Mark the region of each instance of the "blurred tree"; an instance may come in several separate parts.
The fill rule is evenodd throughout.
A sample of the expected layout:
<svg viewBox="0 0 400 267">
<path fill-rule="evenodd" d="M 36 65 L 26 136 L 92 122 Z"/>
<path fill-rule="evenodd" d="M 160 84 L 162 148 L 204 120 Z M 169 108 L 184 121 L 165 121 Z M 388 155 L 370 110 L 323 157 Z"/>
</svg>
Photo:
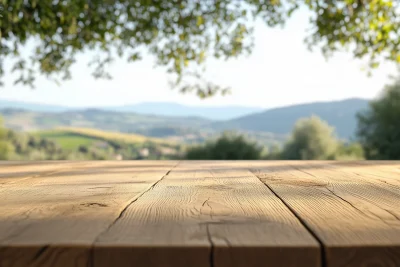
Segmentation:
<svg viewBox="0 0 400 267">
<path fill-rule="evenodd" d="M 63 159 L 68 160 L 87 160 L 92 158 L 88 158 L 85 154 L 75 151 L 68 153 L 65 154 Z"/>
<path fill-rule="evenodd" d="M 343 143 L 339 144 L 338 149 L 334 156 L 330 159 L 337 160 L 361 160 L 365 159 L 363 147 L 358 143 L 353 142 L 351 143 L 347 143 L 349 144 Z"/>
<path fill-rule="evenodd" d="M 49 159 L 47 153 L 46 155 L 45 151 L 41 150 L 33 150 L 26 156 L 28 156 L 28 160 L 45 160 Z"/>
<path fill-rule="evenodd" d="M 83 153 L 88 153 L 88 147 L 84 145 L 80 145 L 78 148 L 78 152 Z"/>
<path fill-rule="evenodd" d="M 319 46 L 327 56 L 341 48 L 351 48 L 354 56 L 358 58 L 369 57 L 371 67 L 378 67 L 378 56 L 385 56 L 390 60 L 400 63 L 400 53 L 399 46 L 400 38 L 399 1 L 387 0 L 340 0 L 332 1 L 310 0 L 246 0 L 240 1 L 222 0 L 214 1 L 206 0 L 200 1 L 182 0 L 178 1 L 164 0 L 153 1 L 147 0 L 83 0 L 65 1 L 43 0 L 0 0 L 0 51 L 1 59 L 10 55 L 17 59 L 13 70 L 19 70 L 21 75 L 15 82 L 33 85 L 36 70 L 56 80 L 70 78 L 70 69 L 78 53 L 89 50 L 96 50 L 96 56 L 91 63 L 95 65 L 93 75 L 98 78 L 102 77 L 111 78 L 105 68 L 113 61 L 115 53 L 131 61 L 140 60 L 145 47 L 155 57 L 157 65 L 167 67 L 168 71 L 176 75 L 175 86 L 179 86 L 182 92 L 195 91 L 199 97 L 207 97 L 219 92 L 226 93 L 228 90 L 209 83 L 203 84 L 200 74 L 203 69 L 206 57 L 214 57 L 227 59 L 250 53 L 253 46 L 252 36 L 255 19 L 260 19 L 270 26 L 282 25 L 293 13 L 301 7 L 308 9 L 310 13 L 311 34 L 306 37 L 306 43 L 311 47 Z M 30 53 L 28 62 L 20 52 L 29 53 L 23 46 L 30 37 L 36 41 L 36 48 Z M 0 60 L 0 77 L 4 75 L 4 61 Z M 188 76 L 196 79 L 187 81 Z"/>
<path fill-rule="evenodd" d="M 378 99 L 371 101 L 368 109 L 358 114 L 358 136 L 365 152 L 366 159 L 391 160 L 396 160 L 400 159 L 400 76 L 395 78 L 393 84 L 387 85 Z"/>
<path fill-rule="evenodd" d="M 5 139 L 8 144 L 8 159 L 13 160 L 56 160 L 67 159 L 67 154 L 71 151 L 63 151 L 57 144 L 50 140 L 41 138 L 37 136 L 33 136 L 26 133 L 16 132 L 12 130 L 7 129 Z"/>
<path fill-rule="evenodd" d="M 264 158 L 264 159 L 269 160 L 276 160 L 281 159 L 282 155 L 282 149 L 280 145 L 278 144 L 273 144 L 269 149 L 267 154 Z"/>
<path fill-rule="evenodd" d="M 18 134 L 15 132 L 11 130 L 8 130 L 8 132 L 7 139 L 13 144 L 14 148 L 14 152 L 18 154 L 23 154 L 27 149 L 28 151 L 28 136 L 25 134 Z"/>
<path fill-rule="evenodd" d="M 3 120 L 1 116 L 0 119 L 0 160 L 4 160 L 8 158 L 8 155 L 11 151 L 11 147 L 8 141 L 7 136 L 7 129 L 3 127 Z"/>
<path fill-rule="evenodd" d="M 338 142 L 334 133 L 334 128 L 328 125 L 327 123 L 316 116 L 310 116 L 312 117 L 298 120 L 295 125 L 290 139 L 283 149 L 281 158 L 285 159 L 320 160 L 332 158 L 336 152 L 338 147 Z"/>
<path fill-rule="evenodd" d="M 39 142 L 40 142 L 38 137 L 33 136 L 29 136 L 28 139 L 28 141 L 27 145 L 32 148 L 37 147 Z"/>
<path fill-rule="evenodd" d="M 261 158 L 262 148 L 258 147 L 256 143 L 248 142 L 243 136 L 232 133 L 225 132 L 224 134 L 215 141 L 211 141 L 206 143 L 205 145 L 189 148 L 186 154 L 186 159 L 193 160 L 256 160 Z"/>
</svg>

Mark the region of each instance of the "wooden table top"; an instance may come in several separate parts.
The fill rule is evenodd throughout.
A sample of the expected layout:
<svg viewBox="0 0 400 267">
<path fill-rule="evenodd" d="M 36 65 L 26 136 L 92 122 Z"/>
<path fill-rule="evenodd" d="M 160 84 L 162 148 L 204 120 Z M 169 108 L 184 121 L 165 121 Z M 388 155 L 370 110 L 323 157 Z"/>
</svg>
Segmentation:
<svg viewBox="0 0 400 267">
<path fill-rule="evenodd" d="M 328 161 L 76 161 L 19 162 L 2 161 L 0 165 L 0 267 L 39 266 L 74 266 L 201 267 L 399 267 L 400 263 L 400 161 L 338 162 Z"/>
</svg>

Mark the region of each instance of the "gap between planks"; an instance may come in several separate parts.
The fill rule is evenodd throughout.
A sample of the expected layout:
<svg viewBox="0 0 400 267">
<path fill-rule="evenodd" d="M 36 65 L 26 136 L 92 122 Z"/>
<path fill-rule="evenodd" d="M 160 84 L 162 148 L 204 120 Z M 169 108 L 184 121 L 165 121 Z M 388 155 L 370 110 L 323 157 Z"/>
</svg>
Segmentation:
<svg viewBox="0 0 400 267">
<path fill-rule="evenodd" d="M 112 262 L 126 266 L 133 264 L 139 266 L 173 266 L 263 266 L 267 264 L 273 266 L 321 266 L 319 257 L 320 247 L 315 239 L 284 204 L 254 175 L 246 168 L 233 168 L 232 163 L 222 166 L 226 169 L 221 171 L 212 168 L 219 164 L 215 162 L 204 163 L 200 162 L 192 163 L 184 162 L 178 170 L 167 176 L 154 191 L 148 191 L 135 201 L 135 205 L 128 207 L 124 217 L 116 222 L 113 228 L 104 234 L 101 241 L 96 243 L 95 252 L 95 266 L 104 266 Z M 205 260 L 208 253 L 208 262 Z"/>
<path fill-rule="evenodd" d="M 284 199 L 277 194 L 269 185 L 263 182 L 266 187 L 287 207 L 298 220 L 304 227 L 314 238 L 318 243 L 319 244 L 320 252 L 320 257 L 321 267 L 325 267 L 327 266 L 326 261 L 325 251 L 325 247 L 322 241 L 317 234 L 311 228 L 306 222 L 291 206 L 286 203 Z M 256 175 L 252 172 L 261 182 L 263 181 Z"/>
<path fill-rule="evenodd" d="M 211 175 L 203 175 L 199 178 L 181 184 L 176 180 L 160 186 L 165 189 L 159 192 L 171 192 L 167 187 L 176 187 L 176 191 L 172 191 L 179 194 L 181 190 L 186 190 L 185 185 L 190 186 L 197 181 L 201 181 L 201 189 L 191 188 L 205 200 L 198 204 L 208 210 L 212 219 L 204 221 L 204 217 L 195 227 L 185 227 L 190 231 L 184 231 L 178 226 L 174 228 L 166 225 L 165 229 L 173 231 L 184 239 L 186 234 L 190 237 L 193 232 L 201 232 L 202 227 L 206 234 L 207 247 L 196 247 L 196 242 L 191 243 L 188 249 L 181 251 L 167 250 L 173 255 L 169 257 L 169 264 L 177 257 L 198 257 L 205 261 L 198 266 L 248 266 L 246 261 L 252 261 L 252 266 L 264 266 L 266 260 L 274 266 L 292 266 L 297 261 L 312 263 L 303 266 L 320 266 L 318 257 L 319 245 L 287 207 L 254 175 L 247 170 L 243 171 L 233 168 L 233 162 L 225 166 L 230 170 L 223 173 L 219 172 L 216 178 L 212 170 L 213 162 L 203 166 L 193 165 L 189 168 L 179 177 L 175 173 L 175 179 L 189 180 L 188 173 L 192 170 L 192 174 L 196 177 L 196 173 L 193 169 L 201 169 L 200 173 L 206 173 Z M 103 230 L 95 235 L 91 244 L 86 250 L 88 263 L 92 266 L 102 265 L 101 259 L 96 265 L 94 253 L 99 240 L 115 225 L 121 221 L 129 208 L 133 208 L 133 204 L 147 196 L 154 189 L 161 190 L 157 185 L 169 175 L 179 163 L 172 167 L 161 177 L 156 180 L 121 207 L 121 211 L 113 216 L 113 220 L 104 225 Z M 53 246 L 51 241 L 40 243 L 40 247 L 29 247 L 33 262 L 30 267 L 44 262 L 51 265 L 50 259 L 54 261 L 54 254 L 63 253 L 64 246 Z M 44 183 L 54 181 L 44 176 L 32 180 L 19 182 L 27 184 Z M 241 213 L 239 218 L 223 217 L 224 209 L 231 209 Z M 76 243 L 75 247 L 67 246 L 68 251 L 71 255 L 80 255 L 79 248 Z M 183 191 L 182 197 L 191 197 L 191 191 Z M 90 180 L 90 169 L 81 177 Z M 151 236 L 157 236 L 157 232 L 152 232 L 151 227 L 146 229 Z M 115 243 L 111 242 L 105 249 L 112 250 Z M 261 224 L 257 224 L 256 216 L 262 216 Z M 162 251 L 172 244 L 166 241 Z M 246 217 L 254 222 L 240 221 Z M 215 194 L 210 201 L 209 193 Z M 136 247 L 143 250 L 147 252 L 148 248 Z M 127 232 L 135 231 L 131 226 Z M 179 205 L 176 210 L 184 210 Z M 269 241 L 272 237 L 278 241 Z M 256 210 L 250 210 L 255 205 Z M 245 255 L 244 260 L 239 255 Z M 164 253 L 158 249 L 157 253 Z M 286 265 L 282 262 L 291 262 Z M 59 264 L 62 257 L 57 260 Z M 194 199 L 189 199 L 190 204 Z M 226 196 L 220 197 L 220 193 Z M 69 227 L 71 223 L 64 225 Z M 175 240 L 175 246 L 179 241 Z M 219 221 L 219 217 L 224 219 Z M 278 261 L 278 265 L 273 264 Z M 252 191 L 255 195 L 251 195 Z M 151 219 L 155 219 L 153 215 Z"/>
<path fill-rule="evenodd" d="M 292 210 L 321 243 L 324 253 L 325 265 L 330 266 L 368 266 L 373 263 L 379 266 L 400 266 L 400 224 L 398 207 L 400 203 L 400 191 L 398 186 L 383 183 L 370 173 L 374 169 L 366 163 L 360 174 L 353 172 L 349 163 L 305 162 L 289 161 L 285 162 L 251 162 L 252 172 Z M 394 172 L 387 172 L 381 179 L 392 179 L 395 183 L 400 181 L 398 174 Z"/>
<path fill-rule="evenodd" d="M 395 177 L 392 188 L 382 182 L 377 183 L 378 178 L 373 176 L 368 167 L 356 169 L 361 175 L 355 173 L 339 164 L 334 166 L 326 163 L 319 163 L 317 168 L 311 162 L 303 162 L 299 165 L 295 162 L 281 162 L 276 165 L 272 162 L 264 163 L 251 162 L 246 169 L 250 174 L 266 188 L 298 221 L 316 241 L 320 241 L 320 249 L 329 249 L 323 255 L 329 255 L 329 250 L 339 254 L 347 252 L 350 248 L 340 247 L 343 251 L 336 250 L 334 246 L 338 240 L 335 235 L 329 235 L 330 227 L 334 226 L 332 221 L 327 221 L 323 228 L 318 228 L 323 220 L 317 221 L 317 217 L 326 219 L 329 214 L 328 210 L 323 210 L 319 213 L 306 209 L 306 206 L 312 207 L 312 200 L 316 206 L 339 207 L 338 214 L 347 214 L 354 213 L 354 218 L 348 222 L 361 222 L 360 218 L 371 223 L 371 227 L 376 226 L 385 226 L 389 229 L 396 230 L 397 225 L 394 219 L 388 214 L 384 214 L 385 210 L 392 213 L 393 217 L 398 217 L 397 210 L 393 210 L 398 200 L 394 196 L 399 196 L 400 192 L 396 193 L 397 185 L 400 180 Z M 148 194 L 156 194 L 153 190 L 163 192 L 160 188 L 168 188 L 167 192 L 179 192 L 180 188 L 169 181 L 171 172 L 183 162 L 179 162 L 166 168 L 150 183 L 133 198 L 127 199 L 110 221 L 107 227 L 97 235 L 90 251 L 92 252 L 97 241 L 124 218 L 137 201 L 143 202 L 141 198 L 149 198 Z M 202 189 L 202 201 L 199 205 L 206 209 L 215 207 L 227 200 L 218 197 L 218 191 L 229 183 L 245 182 L 247 178 L 243 179 L 245 174 L 239 171 L 243 163 L 229 162 L 221 165 L 226 169 L 231 169 L 230 174 L 219 175 L 215 182 L 206 182 L 201 186 L 207 186 L 208 189 Z M 203 222 L 207 234 L 208 242 L 211 247 L 209 254 L 209 266 L 221 266 L 215 263 L 221 241 L 214 235 L 222 229 L 217 229 L 220 225 L 214 222 Z M 205 179 L 212 178 L 212 168 L 219 164 L 211 161 L 209 165 L 193 165 L 189 168 L 198 169 L 203 168 L 204 172 L 211 170 L 209 177 L 204 175 Z M 50 257 L 45 255 L 47 250 L 53 247 L 50 245 L 45 245 L 36 251 L 34 258 Z M 289 189 L 312 199 L 305 198 L 297 203 L 289 193 Z M 359 241 L 372 242 L 372 246 L 385 239 L 369 240 L 369 235 L 363 235 Z M 382 179 L 389 177 L 388 173 L 396 174 L 393 170 L 379 170 Z M 264 170 L 265 177 L 256 174 L 251 170 L 258 167 Z M 324 263 L 328 266 L 349 266 L 334 264 L 330 262 L 338 257 L 331 257 Z M 210 200 L 204 193 L 217 191 L 215 198 Z M 337 217 L 339 227 L 347 218 Z M 395 245 L 389 235 L 385 241 L 392 241 L 385 246 Z M 286 165 L 286 172 L 279 171 L 280 165 Z M 355 249 L 364 249 L 364 244 L 360 242 L 360 248 L 355 247 Z M 344 236 L 343 241 L 347 241 L 352 246 L 351 239 L 347 240 Z M 175 191 L 170 191 L 168 187 L 177 187 Z M 175 172 L 173 180 L 180 174 Z M 394 237 L 400 232 L 393 231 Z M 47 178 L 37 176 L 37 180 Z M 222 241 L 229 244 L 230 239 Z M 382 266 L 399 266 L 397 265 L 378 265 Z M 333 227 L 336 232 L 341 229 Z M 272 179 L 284 178 L 280 181 Z M 250 228 L 255 225 L 245 225 Z M 36 180 L 32 178 L 32 184 Z M 244 195 L 241 200 L 245 201 Z M 178 206 L 177 211 L 182 207 Z M 218 217 L 218 213 L 213 215 Z M 353 223 L 353 227 L 358 225 Z M 93 257 L 88 260 L 93 261 Z"/>
<path fill-rule="evenodd" d="M 142 191 L 139 195 L 135 196 L 123 209 L 120 213 L 118 217 L 102 232 L 96 237 L 94 241 L 90 250 L 90 257 L 89 261 L 90 267 L 95 267 L 96 265 L 94 259 L 95 258 L 94 253 L 94 248 L 101 237 L 107 233 L 124 215 L 129 207 L 135 203 L 138 199 L 151 190 L 167 176 L 169 175 L 171 171 L 179 165 L 180 161 L 179 161 L 158 180 L 149 186 L 146 190 Z"/>
<path fill-rule="evenodd" d="M 91 238 L 89 237 L 99 229 L 99 225 L 88 225 L 89 234 L 85 234 L 85 236 L 81 238 L 76 235 L 76 231 L 77 229 L 70 217 L 63 222 L 59 220 L 58 226 L 63 225 L 74 228 L 75 229 L 65 229 L 74 234 L 73 235 L 74 237 L 65 236 L 66 240 L 71 240 L 64 242 L 64 238 L 57 241 L 53 238 L 49 238 L 48 234 L 44 237 L 40 237 L 40 232 L 45 230 L 47 226 L 44 226 L 37 220 L 23 222 L 30 217 L 27 214 L 27 218 L 18 217 L 22 220 L 22 226 L 14 225 L 14 233 L 17 229 L 17 233 L 4 236 L 4 230 L 7 231 L 7 227 L 12 225 L 7 225 L 7 208 L 1 211 L 4 213 L 2 214 L 6 221 L 1 221 L 2 223 L 0 226 L 3 233 L 3 239 L 0 238 L 0 266 L 8 266 L 9 263 L 14 263 L 16 267 L 19 266 L 53 266 L 55 260 L 57 261 L 56 266 L 70 266 L 71 258 L 64 262 L 60 262 L 60 260 L 65 259 L 65 253 L 67 249 L 71 254 L 71 256 L 79 256 L 79 259 L 75 259 L 74 265 L 79 266 L 86 266 L 85 262 L 91 265 L 91 257 L 90 259 L 91 252 L 90 243 L 85 242 L 82 247 L 80 244 L 82 240 L 96 240 L 103 230 Z M 36 179 L 18 179 L 19 184 L 24 186 L 22 188 L 29 188 L 30 192 L 34 192 L 36 194 L 45 191 L 48 187 L 43 187 L 43 185 L 55 186 L 60 185 L 62 186 L 67 181 L 64 177 L 68 178 L 68 182 L 72 178 L 72 182 L 77 181 L 81 178 L 90 178 L 88 179 L 83 179 L 82 183 L 98 180 L 99 179 L 93 179 L 97 177 L 100 179 L 98 186 L 106 180 L 103 179 L 111 176 L 107 173 L 96 175 L 98 172 L 93 169 L 78 170 L 82 168 L 75 168 L 71 172 L 63 173 L 60 169 L 60 174 L 50 177 L 47 175 L 43 175 L 35 176 Z M 150 190 L 168 174 L 177 164 L 175 160 L 172 164 L 168 163 L 168 171 L 163 174 L 158 170 L 151 176 L 157 176 L 155 180 L 146 187 L 134 194 L 134 198 L 132 201 L 132 194 L 138 189 L 132 191 L 128 188 L 125 190 L 119 190 L 117 186 L 116 190 L 117 194 L 119 192 L 125 194 L 125 196 L 120 197 L 119 203 L 125 198 L 128 192 L 131 192 L 130 201 L 128 198 L 128 206 L 138 198 Z M 3 204 L 8 203 L 13 203 L 11 200 L 18 196 L 14 195 L 14 193 L 24 192 L 23 190 L 15 191 L 18 187 L 16 189 L 14 182 L 6 187 L 11 191 L 9 192 L 5 191 L 9 196 L 6 195 Z M 72 198 L 67 204 L 72 208 L 77 205 L 81 205 L 82 201 L 89 201 L 92 197 L 89 195 L 83 195 L 79 192 L 77 196 L 82 195 L 84 199 Z M 121 166 L 122 180 L 125 184 L 129 180 L 132 174 L 122 174 L 127 172 L 123 169 L 128 167 L 129 165 L 132 170 L 132 165 L 130 165 L 128 161 L 128 165 Z M 75 216 L 78 220 L 83 213 L 75 210 L 71 210 L 66 215 Z M 123 210 L 126 210 L 127 205 L 121 206 L 122 210 L 116 217 L 112 216 L 117 219 L 112 220 L 111 224 L 115 223 L 122 215 Z M 47 200 L 56 199 L 57 194 L 52 193 L 50 196 L 43 195 L 43 198 Z M 52 229 L 49 231 L 54 231 L 57 225 L 57 221 L 47 223 Z M 96 207 L 91 210 L 87 210 L 89 213 L 89 217 L 92 212 L 103 212 Z M 50 207 L 54 207 L 58 209 L 57 204 L 47 204 L 50 206 L 44 206 L 44 211 Z M 79 191 L 83 189 L 88 190 L 90 186 L 76 187 Z M 41 199 L 34 196 L 33 195 L 32 204 Z M 93 167 L 106 165 L 104 164 L 106 163 L 98 165 L 97 163 L 93 163 Z M 99 224 L 104 226 L 104 230 L 108 226 L 104 224 L 107 220 Z M 111 215 L 114 213 L 110 212 L 110 208 L 107 208 L 108 210 L 106 214 Z M 65 206 L 61 206 L 61 215 L 63 214 Z M 62 234 L 57 234 L 61 232 L 59 230 L 55 234 L 59 237 L 64 235 Z M 29 210 L 29 206 L 27 207 L 22 207 L 20 214 L 24 209 Z M 76 237 L 79 242 L 75 243 L 71 243 Z M 140 165 L 148 168 L 145 163 Z M 35 229 L 40 231 L 38 233 L 34 233 Z M 92 247 L 94 246 L 94 241 L 91 241 Z M 164 168 L 164 166 L 156 166 L 156 167 Z M 33 187 L 31 186 L 39 185 L 39 187 Z M 76 193 L 74 191 L 69 191 L 67 192 Z M 135 164 L 133 164 L 133 170 L 135 168 Z M 158 172 L 162 175 L 158 177 Z M 70 167 L 76 167 L 71 164 Z M 68 176 L 70 175 L 79 175 L 77 176 Z M 105 208 L 110 205 L 104 205 Z M 108 188 L 106 187 L 97 187 L 100 188 Z M 114 207 L 119 210 L 118 206 Z M 138 183 L 142 183 L 140 179 Z M 55 215 L 54 211 L 51 215 Z M 92 203 L 95 204 L 102 204 L 100 203 Z M 39 240 L 34 239 L 39 237 Z M 54 240 L 57 243 L 53 244 Z M 141 175 L 134 175 L 139 177 Z M 139 188 L 143 187 L 141 184 Z M 111 165 L 107 163 L 109 167 Z M 119 166 L 122 164 L 116 164 Z M 50 216 L 48 219 L 52 219 Z M 33 240 L 33 236 L 36 236 Z M 11 240 L 11 244 L 8 240 Z M 61 243 L 57 242 L 61 240 Z M 60 257 L 60 259 L 56 258 Z"/>
<path fill-rule="evenodd" d="M 151 190 L 167 176 L 169 175 L 172 170 L 178 166 L 180 162 L 177 163 L 177 164 L 173 166 L 170 170 L 166 172 L 166 174 L 162 176 L 159 180 L 150 185 L 149 188 L 143 191 L 138 195 L 133 198 L 123 209 L 120 213 L 118 217 L 102 232 L 95 238 L 94 244 L 100 239 L 102 235 L 109 231 L 110 228 L 118 222 L 123 216 L 128 208 L 133 204 L 141 197 L 146 193 Z"/>
</svg>

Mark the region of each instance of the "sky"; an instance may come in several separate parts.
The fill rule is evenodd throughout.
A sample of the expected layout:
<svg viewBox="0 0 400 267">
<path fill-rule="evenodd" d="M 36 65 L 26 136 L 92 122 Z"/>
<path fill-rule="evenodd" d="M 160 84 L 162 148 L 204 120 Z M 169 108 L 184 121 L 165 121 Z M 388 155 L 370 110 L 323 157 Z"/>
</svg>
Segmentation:
<svg viewBox="0 0 400 267">
<path fill-rule="evenodd" d="M 366 72 L 361 70 L 364 62 L 353 59 L 351 53 L 337 53 L 327 61 L 319 50 L 309 52 L 303 41 L 308 27 L 308 15 L 306 11 L 300 11 L 293 16 L 283 28 L 270 28 L 258 21 L 255 30 L 255 46 L 251 56 L 229 61 L 208 60 L 206 76 L 212 81 L 231 88 L 231 95 L 214 97 L 203 101 L 192 94 L 181 94 L 168 87 L 169 76 L 164 69 L 154 67 L 154 58 L 145 55 L 142 61 L 128 64 L 124 59 L 117 59 L 109 69 L 113 77 L 113 80 L 96 80 L 90 75 L 91 71 L 87 65 L 90 58 L 86 53 L 77 57 L 78 62 L 72 67 L 72 80 L 63 82 L 60 87 L 43 77 L 38 77 L 35 90 L 19 85 L 13 86 L 14 75 L 6 74 L 5 87 L 0 88 L 0 99 L 14 100 L 77 107 L 92 107 L 125 105 L 143 102 L 171 102 L 199 106 L 217 106 L 236 105 L 269 108 L 308 102 L 337 100 L 356 97 L 365 98 L 374 98 L 388 81 L 388 76 L 397 73 L 393 63 L 383 63 L 369 78 Z"/>
</svg>

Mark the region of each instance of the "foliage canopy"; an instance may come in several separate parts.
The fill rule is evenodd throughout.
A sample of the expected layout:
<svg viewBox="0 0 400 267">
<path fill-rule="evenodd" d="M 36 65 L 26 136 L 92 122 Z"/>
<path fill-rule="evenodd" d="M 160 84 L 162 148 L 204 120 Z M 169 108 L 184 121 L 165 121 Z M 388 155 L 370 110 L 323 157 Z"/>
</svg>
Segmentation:
<svg viewBox="0 0 400 267">
<path fill-rule="evenodd" d="M 262 150 L 256 143 L 251 142 L 247 140 L 241 135 L 226 132 L 215 141 L 211 141 L 206 143 L 205 145 L 194 147 L 189 148 L 186 154 L 186 159 L 193 160 L 256 160 L 261 158 Z"/>
<path fill-rule="evenodd" d="M 394 80 L 392 84 L 386 86 L 381 95 L 378 99 L 371 101 L 368 109 L 358 114 L 358 136 L 368 159 L 391 160 L 400 159 L 400 76 Z"/>
<path fill-rule="evenodd" d="M 299 160 L 321 160 L 333 158 L 337 151 L 339 143 L 334 133 L 334 128 L 328 125 L 326 122 L 315 116 L 309 118 L 299 119 L 296 123 L 292 132 L 291 138 L 282 151 L 282 156 L 284 159 Z"/>
<path fill-rule="evenodd" d="M 0 160 L 4 160 L 8 158 L 8 154 L 10 151 L 10 147 L 7 141 L 7 129 L 3 127 L 3 120 L 1 116 L 0 118 Z"/>
<path fill-rule="evenodd" d="M 93 75 L 98 78 L 102 77 L 111 78 L 107 71 L 107 65 L 112 62 L 116 54 L 131 61 L 140 60 L 145 49 L 156 57 L 156 65 L 167 67 L 177 78 L 174 82 L 183 92 L 195 91 L 199 97 L 211 96 L 219 92 L 226 93 L 227 89 L 204 81 L 201 77 L 206 58 L 213 57 L 227 59 L 250 53 L 253 46 L 252 34 L 255 19 L 259 18 L 270 26 L 282 25 L 294 12 L 303 7 L 310 11 L 311 34 L 305 38 L 310 47 L 321 45 L 325 55 L 352 44 L 352 51 L 355 57 L 369 57 L 372 67 L 377 67 L 379 56 L 384 56 L 393 61 L 400 62 L 400 20 L 398 1 L 382 0 L 340 0 L 332 1 L 310 0 L 203 0 L 199 1 L 187 0 L 72 0 L 0 0 L 0 77 L 4 76 L 4 57 L 16 57 L 16 63 L 13 69 L 22 75 L 15 82 L 34 85 L 35 73 L 38 71 L 52 79 L 67 79 L 71 77 L 70 70 L 78 53 L 88 50 L 95 50 L 98 56 L 93 59 L 94 68 Z M 36 41 L 36 46 L 27 59 L 22 56 L 23 46 L 31 37 Z"/>
</svg>

